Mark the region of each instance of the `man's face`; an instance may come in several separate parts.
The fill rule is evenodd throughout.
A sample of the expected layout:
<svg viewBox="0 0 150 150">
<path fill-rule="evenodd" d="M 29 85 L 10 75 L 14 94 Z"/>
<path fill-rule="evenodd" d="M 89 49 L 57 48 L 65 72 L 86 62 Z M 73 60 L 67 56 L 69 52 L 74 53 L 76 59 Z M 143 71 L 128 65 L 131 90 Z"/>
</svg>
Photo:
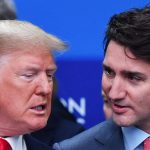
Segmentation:
<svg viewBox="0 0 150 150">
<path fill-rule="evenodd" d="M 104 60 L 103 65 L 104 69 L 103 70 L 103 74 L 102 83 L 103 89 L 106 94 L 107 95 L 110 102 L 113 113 L 113 119 L 118 125 L 123 126 L 135 125 L 144 130 L 148 132 L 150 132 L 150 81 L 150 64 L 143 61 L 135 58 L 131 52 L 126 48 L 120 45 L 113 41 L 110 41 L 107 50 Z"/>
<path fill-rule="evenodd" d="M 48 51 L 43 52 L 42 50 L 38 50 L 30 52 L 29 51 L 15 52 L 6 58 L 6 62 L 4 57 L 3 59 L 4 63 L 0 65 L 0 136 L 6 135 L 8 136 L 27 133 L 41 128 L 45 126 L 51 110 L 51 100 L 52 90 L 53 86 L 52 77 L 56 69 L 56 66 L 52 57 Z"/>
</svg>

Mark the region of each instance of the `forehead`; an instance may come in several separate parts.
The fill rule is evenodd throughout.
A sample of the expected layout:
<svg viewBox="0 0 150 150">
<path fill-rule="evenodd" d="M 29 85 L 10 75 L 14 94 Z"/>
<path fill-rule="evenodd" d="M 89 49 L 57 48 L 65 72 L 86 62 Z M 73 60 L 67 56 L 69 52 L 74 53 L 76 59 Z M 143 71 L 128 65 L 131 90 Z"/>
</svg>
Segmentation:
<svg viewBox="0 0 150 150">
<path fill-rule="evenodd" d="M 150 64 L 142 60 L 138 59 L 137 60 L 133 54 L 132 54 L 128 48 L 126 48 L 123 46 L 113 41 L 110 41 L 110 43 L 108 45 L 103 64 L 106 65 L 112 68 L 113 69 L 127 71 L 134 71 L 149 72 L 150 74 Z"/>
<path fill-rule="evenodd" d="M 12 68 L 27 67 L 33 67 L 35 68 L 42 67 L 43 69 L 48 68 L 52 69 L 56 69 L 56 67 L 52 54 L 48 51 L 44 51 L 39 50 L 35 51 L 16 51 L 12 53 L 5 57 L 5 55 L 3 59 L 5 61 L 2 61 L 7 63 L 5 64 L 9 64 L 7 65 L 14 67 Z"/>
</svg>

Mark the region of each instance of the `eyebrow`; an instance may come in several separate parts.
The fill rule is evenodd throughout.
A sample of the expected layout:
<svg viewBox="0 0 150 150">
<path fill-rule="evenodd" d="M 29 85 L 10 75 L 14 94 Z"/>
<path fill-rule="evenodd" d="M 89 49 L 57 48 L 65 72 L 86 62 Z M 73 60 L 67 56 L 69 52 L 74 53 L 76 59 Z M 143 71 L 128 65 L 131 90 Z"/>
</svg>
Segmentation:
<svg viewBox="0 0 150 150">
<path fill-rule="evenodd" d="M 122 73 L 126 75 L 127 76 L 132 76 L 130 75 L 135 76 L 140 76 L 138 77 L 146 78 L 146 74 L 145 76 L 143 73 L 135 71 L 136 72 L 132 71 L 123 71 Z"/>
<path fill-rule="evenodd" d="M 114 70 L 112 68 L 107 65 L 103 64 L 103 69 Z"/>
<path fill-rule="evenodd" d="M 124 70 L 120 72 L 122 73 L 120 74 L 123 74 L 127 76 L 132 75 L 140 76 L 141 77 L 146 78 L 146 75 L 142 73 L 137 71 L 132 71 Z M 114 69 L 113 69 L 109 66 L 105 64 L 103 64 L 103 68 L 105 69 L 114 71 Z"/>
<path fill-rule="evenodd" d="M 29 66 L 27 66 L 24 68 L 20 70 L 34 71 L 38 71 L 40 67 L 36 66 L 37 65 L 33 66 L 27 65 Z M 46 71 L 55 72 L 57 70 L 57 66 L 55 65 L 51 66 L 50 66 L 46 68 Z"/>
<path fill-rule="evenodd" d="M 55 73 L 57 69 L 57 67 L 53 68 L 54 69 L 50 68 L 46 69 L 46 72 L 51 72 Z"/>
</svg>

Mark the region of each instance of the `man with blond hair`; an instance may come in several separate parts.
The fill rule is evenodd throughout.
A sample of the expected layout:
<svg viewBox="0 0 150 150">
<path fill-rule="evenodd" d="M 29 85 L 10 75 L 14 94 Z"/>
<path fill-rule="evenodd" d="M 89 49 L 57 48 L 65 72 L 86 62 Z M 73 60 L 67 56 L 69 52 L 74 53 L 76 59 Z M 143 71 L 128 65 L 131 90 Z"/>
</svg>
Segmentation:
<svg viewBox="0 0 150 150">
<path fill-rule="evenodd" d="M 51 148 L 41 143 L 30 136 L 29 133 L 43 128 L 46 124 L 51 111 L 51 100 L 53 85 L 53 77 L 56 70 L 57 69 L 52 53 L 53 50 L 60 50 L 65 48 L 65 44 L 59 39 L 54 36 L 49 34 L 45 32 L 41 29 L 34 25 L 28 22 L 11 20 L 1 20 L 0 23 L 0 76 L 1 74 L 0 83 L 0 149 L 5 146 L 7 147 L 7 150 L 50 150 Z"/>
</svg>

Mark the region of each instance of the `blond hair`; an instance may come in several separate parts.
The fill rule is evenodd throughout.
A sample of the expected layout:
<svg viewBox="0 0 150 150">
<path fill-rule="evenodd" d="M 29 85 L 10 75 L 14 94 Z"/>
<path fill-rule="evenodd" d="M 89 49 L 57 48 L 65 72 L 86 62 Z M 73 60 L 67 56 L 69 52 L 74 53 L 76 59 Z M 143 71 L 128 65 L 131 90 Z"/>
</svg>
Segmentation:
<svg viewBox="0 0 150 150">
<path fill-rule="evenodd" d="M 61 50 L 66 48 L 66 44 L 63 41 L 51 34 L 49 34 L 44 31 L 38 27 L 30 23 L 25 21 L 9 20 L 0 20 L 0 53 L 3 52 L 9 52 L 16 47 L 19 46 L 19 48 L 22 46 L 26 46 L 31 44 L 33 46 L 39 46 L 37 45 L 43 46 L 50 50 Z"/>
</svg>

